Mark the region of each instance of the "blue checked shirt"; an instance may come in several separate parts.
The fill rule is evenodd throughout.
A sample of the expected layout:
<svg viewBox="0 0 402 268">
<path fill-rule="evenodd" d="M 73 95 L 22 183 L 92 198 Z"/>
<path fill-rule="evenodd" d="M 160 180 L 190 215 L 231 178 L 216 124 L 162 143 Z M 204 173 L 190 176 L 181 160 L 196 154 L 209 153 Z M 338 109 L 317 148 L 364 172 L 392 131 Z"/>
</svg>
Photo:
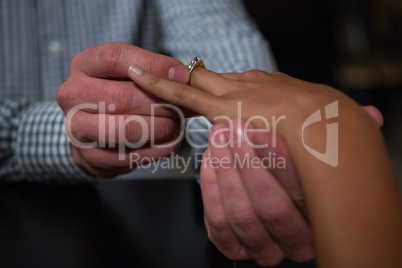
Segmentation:
<svg viewBox="0 0 402 268">
<path fill-rule="evenodd" d="M 0 150 L 0 180 L 15 181 L 21 180 L 63 182 L 73 180 L 92 180 L 77 168 L 70 155 L 70 149 L 64 128 L 64 115 L 55 101 L 55 96 L 59 86 L 68 78 L 71 60 L 74 54 L 93 45 L 107 42 L 118 41 L 129 43 L 155 52 L 168 54 L 187 64 L 192 57 L 197 55 L 201 56 L 209 69 L 218 72 L 239 72 L 251 69 L 273 71 L 275 67 L 266 42 L 248 16 L 240 0 L 66 0 L 0 0 Z M 148 176 L 139 169 L 128 176 Z M 194 142 L 205 143 L 206 136 L 193 138 Z M 192 124 L 205 125 L 205 121 L 199 120 Z"/>
</svg>

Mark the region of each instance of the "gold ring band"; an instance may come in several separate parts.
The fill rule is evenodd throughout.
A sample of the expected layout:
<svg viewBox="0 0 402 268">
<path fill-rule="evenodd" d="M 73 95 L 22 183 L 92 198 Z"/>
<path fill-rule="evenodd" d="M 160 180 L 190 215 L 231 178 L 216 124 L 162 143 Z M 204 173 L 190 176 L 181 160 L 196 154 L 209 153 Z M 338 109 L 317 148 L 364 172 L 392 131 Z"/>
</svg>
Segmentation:
<svg viewBox="0 0 402 268">
<path fill-rule="evenodd" d="M 197 56 L 193 58 L 188 66 L 188 69 L 191 76 L 192 71 L 196 68 L 198 67 L 202 67 L 205 68 L 205 66 L 202 60 L 199 56 Z"/>
</svg>

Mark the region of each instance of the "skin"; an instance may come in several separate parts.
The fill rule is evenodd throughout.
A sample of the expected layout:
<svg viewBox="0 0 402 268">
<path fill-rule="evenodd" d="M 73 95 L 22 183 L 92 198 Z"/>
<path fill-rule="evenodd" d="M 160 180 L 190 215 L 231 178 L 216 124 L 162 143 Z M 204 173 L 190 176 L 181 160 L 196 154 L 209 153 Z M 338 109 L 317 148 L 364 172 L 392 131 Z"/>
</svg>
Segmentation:
<svg viewBox="0 0 402 268">
<path fill-rule="evenodd" d="M 251 71 L 240 73 L 217 74 L 202 68 L 195 69 L 191 78 L 191 86 L 169 81 L 132 67 L 128 72 L 131 79 L 146 91 L 167 101 L 206 116 L 215 126 L 210 137 L 210 148 L 203 157 L 214 156 L 220 158 L 233 156 L 237 151 L 241 156 L 248 152 L 261 157 L 259 153 L 240 140 L 240 148 L 233 146 L 219 148 L 219 144 L 239 140 L 235 137 L 246 137 L 244 121 L 231 125 L 235 138 L 223 130 L 229 123 L 222 120 L 215 120 L 216 116 L 224 115 L 236 120 L 238 101 L 242 104 L 242 119 L 246 120 L 257 114 L 267 118 L 287 116 L 276 128 L 276 133 L 283 138 L 283 145 L 275 148 L 280 151 L 287 147 L 290 152 L 286 159 L 291 159 L 303 191 L 308 211 L 308 220 L 311 224 L 319 267 L 399 267 L 402 261 L 400 255 L 402 248 L 402 227 L 401 200 L 395 178 L 381 134 L 377 126 L 383 120 L 370 106 L 364 110 L 352 100 L 333 88 L 323 85 L 310 83 L 293 78 L 281 73 L 267 73 L 260 71 Z M 299 213 L 294 214 L 296 201 L 283 199 L 283 187 L 289 194 L 289 188 L 275 184 L 273 173 L 266 169 L 240 169 L 233 166 L 228 169 L 205 167 L 201 175 L 201 184 L 203 192 L 207 227 L 211 239 L 226 256 L 235 259 L 252 259 L 265 266 L 275 265 L 286 256 L 295 259 L 305 260 L 311 257 L 308 240 L 297 235 L 305 229 L 294 229 L 304 225 Z M 310 115 L 337 100 L 339 115 L 327 122 L 338 123 L 339 142 L 338 147 L 339 161 L 336 166 L 329 165 L 317 159 L 306 150 L 301 141 L 303 124 Z M 323 148 L 327 141 L 325 124 L 312 127 L 305 140 L 311 148 Z M 260 143 L 271 139 L 256 134 L 248 138 Z M 263 129 L 265 125 L 255 119 L 252 123 L 254 128 Z M 275 236 L 279 230 L 286 239 L 281 240 Z M 302 252 L 301 257 L 293 252 Z M 287 226 L 281 231 L 282 223 Z"/>
<path fill-rule="evenodd" d="M 149 122 L 150 118 L 149 113 L 151 104 L 161 102 L 158 98 L 143 91 L 138 85 L 128 81 L 127 69 L 135 58 L 137 65 L 144 69 L 162 77 L 181 83 L 187 83 L 190 79 L 188 72 L 181 63 L 174 59 L 149 52 L 127 44 L 119 43 L 110 43 L 91 47 L 77 54 L 72 61 L 70 76 L 60 88 L 57 94 L 57 101 L 67 116 L 74 106 L 84 103 L 94 103 L 105 102 L 106 108 L 111 104 L 117 105 L 115 111 L 106 110 L 106 115 L 99 114 L 99 110 L 91 109 L 84 109 L 75 114 L 71 123 L 66 125 L 66 129 L 71 129 L 72 136 L 80 142 L 104 142 L 109 146 L 108 140 L 110 131 L 116 131 L 115 135 L 117 139 L 114 145 L 116 148 L 122 141 L 118 140 L 117 130 L 121 129 L 116 119 L 116 125 L 112 125 L 105 130 L 104 140 L 100 140 L 99 133 L 99 120 L 105 119 L 105 125 L 109 127 L 109 117 L 122 115 L 126 118 L 134 114 L 140 116 Z M 130 171 L 129 162 L 119 160 L 117 150 L 105 148 L 83 148 L 71 145 L 72 156 L 77 165 L 88 174 L 99 177 L 110 178 Z M 160 143 L 169 142 L 176 134 L 178 127 L 176 115 L 169 110 L 159 109 L 155 119 L 157 131 L 155 139 Z M 311 259 L 314 254 L 312 250 L 310 228 L 304 221 L 300 227 L 301 231 L 295 239 L 290 239 L 289 244 L 294 243 L 307 248 L 303 254 L 299 254 L 299 248 L 287 254 L 293 258 L 300 261 Z M 142 157 L 152 156 L 156 158 L 168 155 L 180 145 L 176 144 L 166 149 L 152 148 L 148 145 L 135 150 L 126 149 L 128 154 L 134 151 L 140 153 Z M 290 198 L 296 201 L 296 205 L 303 212 L 305 206 L 302 200 L 300 187 L 293 186 L 290 179 L 296 177 L 293 171 L 287 170 L 282 177 L 286 178 L 281 182 L 296 189 Z M 140 127 L 134 122 L 125 127 L 127 141 L 136 142 L 140 138 L 136 130 Z M 216 238 L 215 243 L 223 251 L 227 245 Z M 227 254 L 234 258 L 244 258 L 244 256 L 233 256 L 232 251 L 237 250 L 230 247 Z M 287 194 L 280 197 L 279 202 L 290 199 Z M 297 214 L 299 219 L 305 217 L 296 209 L 292 212 Z M 276 237 L 282 238 L 282 233 L 277 233 Z M 290 230 L 299 226 L 290 226 Z M 282 259 L 284 254 L 277 255 Z M 279 178 L 283 174 L 276 174 Z M 202 192 L 208 194 L 207 190 Z"/>
<path fill-rule="evenodd" d="M 78 146 L 71 145 L 71 153 L 76 164 L 85 172 L 96 177 L 110 178 L 131 171 L 129 163 L 129 154 L 135 152 L 144 157 L 152 157 L 156 158 L 171 155 L 179 146 L 179 142 L 165 148 L 153 148 L 149 147 L 150 135 L 146 136 L 146 145 L 134 149 L 126 148 L 126 154 L 125 161 L 119 160 L 117 148 L 126 140 L 120 140 L 119 131 L 123 132 L 127 141 L 131 143 L 139 142 L 143 134 L 138 121 L 133 120 L 124 126 L 119 124 L 118 115 L 125 119 L 133 115 L 137 115 L 145 120 L 150 134 L 151 118 L 151 104 L 158 103 L 159 99 L 144 92 L 139 87 L 128 80 L 127 69 L 134 59 L 137 65 L 144 69 L 167 79 L 169 67 L 183 65 L 179 61 L 169 57 L 153 53 L 125 43 L 108 43 L 91 47 L 75 55 L 72 61 L 70 74 L 66 82 L 59 88 L 56 99 L 67 117 L 72 108 L 80 104 L 90 103 L 99 105 L 100 102 L 105 102 L 106 114 L 99 114 L 99 109 L 84 109 L 77 112 L 66 129 L 71 131 L 71 135 L 77 140 L 84 143 L 91 142 L 104 143 L 106 148 L 82 148 Z M 168 109 L 159 108 L 154 114 L 155 142 L 159 144 L 166 144 L 177 137 L 180 121 L 176 118 L 177 114 Z M 100 137 L 99 132 L 100 122 L 105 120 L 104 138 Z M 115 133 L 116 140 L 109 143 L 109 133 Z M 110 104 L 115 105 L 115 110 L 111 112 L 108 108 Z M 178 82 L 185 82 L 187 78 L 185 74 L 181 80 L 174 80 Z M 111 123 L 110 118 L 115 118 L 115 124 Z"/>
</svg>

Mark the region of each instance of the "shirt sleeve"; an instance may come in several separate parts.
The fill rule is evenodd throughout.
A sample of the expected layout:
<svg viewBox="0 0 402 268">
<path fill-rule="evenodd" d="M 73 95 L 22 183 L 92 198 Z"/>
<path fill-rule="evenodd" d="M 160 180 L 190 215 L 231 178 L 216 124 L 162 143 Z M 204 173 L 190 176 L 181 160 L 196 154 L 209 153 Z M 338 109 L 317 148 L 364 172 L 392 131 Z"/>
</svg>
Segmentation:
<svg viewBox="0 0 402 268">
<path fill-rule="evenodd" d="M 162 30 L 162 48 L 172 56 L 180 60 L 187 65 L 193 57 L 200 56 L 203 60 L 207 68 L 216 72 L 242 72 L 252 69 L 259 69 L 265 71 L 271 72 L 276 70 L 276 65 L 270 50 L 269 44 L 259 31 L 255 23 L 250 17 L 241 0 L 201 0 L 197 1 L 179 0 L 156 0 L 157 8 L 161 22 Z"/>
<path fill-rule="evenodd" d="M 32 104 L 9 100 L 0 101 L 0 180 L 5 181 L 36 181 L 56 183 L 74 183 L 80 181 L 90 182 L 94 179 L 80 171 L 71 158 L 70 147 L 64 128 L 64 115 L 55 101 Z"/>
</svg>

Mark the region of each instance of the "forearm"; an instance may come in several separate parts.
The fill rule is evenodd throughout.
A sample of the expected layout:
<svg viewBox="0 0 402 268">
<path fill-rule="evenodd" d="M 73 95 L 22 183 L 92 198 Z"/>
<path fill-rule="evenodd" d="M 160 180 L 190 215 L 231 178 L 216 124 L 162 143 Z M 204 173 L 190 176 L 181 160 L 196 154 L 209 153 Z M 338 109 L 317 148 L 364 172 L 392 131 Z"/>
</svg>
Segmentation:
<svg viewBox="0 0 402 268">
<path fill-rule="evenodd" d="M 398 190 L 388 156 L 379 130 L 372 120 L 358 105 L 347 99 L 340 99 L 339 104 L 339 115 L 338 119 L 339 133 L 339 162 L 337 166 L 333 167 L 317 159 L 306 150 L 301 142 L 300 131 L 295 131 L 287 140 L 298 170 L 306 197 L 310 220 L 313 227 L 320 267 L 396 267 L 400 264 L 401 240 L 401 205 Z M 308 145 L 313 148 L 317 148 L 326 143 L 326 129 L 321 125 L 321 129 L 314 132 L 314 138 L 308 141 Z"/>
</svg>

